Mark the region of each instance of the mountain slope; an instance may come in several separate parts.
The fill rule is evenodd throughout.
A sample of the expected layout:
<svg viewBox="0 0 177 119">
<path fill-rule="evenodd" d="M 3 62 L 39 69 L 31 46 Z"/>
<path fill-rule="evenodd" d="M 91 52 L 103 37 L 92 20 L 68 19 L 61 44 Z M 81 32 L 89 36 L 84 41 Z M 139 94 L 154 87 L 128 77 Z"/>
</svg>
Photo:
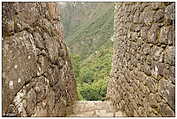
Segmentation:
<svg viewBox="0 0 177 119">
<path fill-rule="evenodd" d="M 64 15 L 63 16 L 63 20 L 65 31 L 65 40 L 69 48 L 69 50 L 72 61 L 77 82 L 77 88 L 80 100 L 104 100 L 106 95 L 107 81 L 109 77 L 109 73 L 111 69 L 112 45 L 112 41 L 110 40 L 113 34 L 113 20 L 114 16 L 113 14 L 114 10 L 113 3 L 68 3 L 69 5 L 66 4 L 65 8 L 63 8 Z"/>
<path fill-rule="evenodd" d="M 74 8 L 74 6 L 72 2 L 67 6 L 69 7 L 65 7 L 65 11 L 63 17 L 64 28 L 67 29 L 73 29 L 69 31 L 65 30 L 65 40 L 68 45 L 70 52 L 77 54 L 83 59 L 87 57 L 102 46 L 112 35 L 113 33 L 113 19 L 114 15 L 113 14 L 114 10 L 113 3 L 84 3 L 86 4 L 77 3 Z M 70 20 L 69 18 L 70 15 Z"/>
<path fill-rule="evenodd" d="M 112 43 L 110 42 L 106 42 L 100 49 L 91 55 L 81 63 L 80 68 L 80 73 L 78 79 L 77 78 L 78 89 L 81 95 L 84 99 L 89 100 L 104 100 L 106 95 L 107 83 L 107 82 L 109 78 L 109 73 L 111 69 L 112 55 Z M 80 97 L 81 98 L 82 100 L 82 97 Z"/>
</svg>

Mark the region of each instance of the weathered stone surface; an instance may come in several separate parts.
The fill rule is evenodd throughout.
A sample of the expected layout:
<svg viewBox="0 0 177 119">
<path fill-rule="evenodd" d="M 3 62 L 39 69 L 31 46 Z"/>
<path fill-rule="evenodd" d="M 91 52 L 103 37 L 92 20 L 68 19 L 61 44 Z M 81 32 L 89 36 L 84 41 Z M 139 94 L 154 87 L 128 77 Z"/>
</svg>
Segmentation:
<svg viewBox="0 0 177 119">
<path fill-rule="evenodd" d="M 2 78 L 3 83 L 2 92 L 3 116 L 7 115 L 24 116 L 66 116 L 66 107 L 71 104 L 75 101 L 77 97 L 76 90 L 76 86 L 70 60 L 68 56 L 67 48 L 63 41 L 63 31 L 62 26 L 60 22 L 60 14 L 58 8 L 57 3 L 14 3 L 7 3 L 3 2 L 2 8 L 3 14 L 3 31 L 2 29 L 3 35 L 3 80 Z"/>
<path fill-rule="evenodd" d="M 160 95 L 164 98 L 173 110 L 175 109 L 175 86 L 168 81 L 166 80 L 160 80 L 159 85 L 159 90 L 158 91 Z"/>
<path fill-rule="evenodd" d="M 160 39 L 159 37 L 160 43 L 167 44 L 171 45 L 174 41 L 174 37 L 173 34 L 174 36 L 173 31 L 173 27 L 171 26 L 163 26 L 165 27 L 161 28 L 160 35 Z"/>
<path fill-rule="evenodd" d="M 175 39 L 174 35 L 175 31 L 174 28 L 175 14 L 175 3 L 152 2 L 130 3 L 132 2 L 126 3 L 115 3 L 115 7 L 114 28 L 115 29 L 114 34 L 115 38 L 114 43 L 114 48 L 112 69 L 111 76 L 112 76 L 108 83 L 108 88 L 107 97 L 112 101 L 116 111 L 120 111 L 125 112 L 127 116 L 175 116 Z"/>
<path fill-rule="evenodd" d="M 165 116 L 169 117 L 172 117 L 172 115 L 175 115 L 174 111 L 166 104 L 160 104 L 160 111 L 162 116 L 167 117 Z"/>
<path fill-rule="evenodd" d="M 113 107 L 112 102 L 108 101 L 76 101 L 72 106 L 73 111 L 69 110 L 71 109 L 70 107 L 67 115 L 69 117 L 117 117 L 126 116 L 126 114 L 120 111 L 116 112 L 115 113 L 115 109 Z"/>
<path fill-rule="evenodd" d="M 158 23 L 157 22 L 159 23 L 163 21 L 164 15 L 164 9 L 160 9 L 157 11 L 156 12 L 154 16 L 154 22 Z"/>
<path fill-rule="evenodd" d="M 173 20 L 175 19 L 175 3 L 173 3 L 169 5 L 165 8 L 165 17 L 168 21 L 168 19 Z"/>
<path fill-rule="evenodd" d="M 157 41 L 158 39 L 159 25 L 158 24 L 152 24 L 152 25 L 148 32 L 148 42 L 154 44 L 155 44 L 159 41 Z"/>
<path fill-rule="evenodd" d="M 168 46 L 165 52 L 164 61 L 166 64 L 170 64 L 170 65 L 174 66 L 175 62 L 175 48 L 172 46 L 169 47 Z"/>
</svg>

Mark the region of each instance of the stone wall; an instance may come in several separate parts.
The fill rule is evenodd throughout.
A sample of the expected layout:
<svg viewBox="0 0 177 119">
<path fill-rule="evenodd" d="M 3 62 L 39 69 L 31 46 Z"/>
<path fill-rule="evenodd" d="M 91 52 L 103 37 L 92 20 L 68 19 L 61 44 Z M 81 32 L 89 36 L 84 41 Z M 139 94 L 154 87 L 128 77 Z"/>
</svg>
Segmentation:
<svg viewBox="0 0 177 119">
<path fill-rule="evenodd" d="M 115 16 L 114 20 L 115 34 L 113 60 L 111 75 L 111 78 L 108 84 L 108 99 L 112 100 L 116 110 L 120 110 L 124 112 L 129 116 L 175 116 L 175 23 L 175 3 L 140 3 L 127 2 L 125 3 L 115 3 Z"/>
<path fill-rule="evenodd" d="M 56 3 L 21 3 L 9 3 L 2 3 L 3 25 L 3 42 L 3 63 L 2 92 L 3 116 L 66 116 L 66 106 L 70 105 L 77 98 L 76 89 L 76 84 L 72 70 L 70 59 L 68 55 L 67 48 L 64 42 L 63 37 L 63 30 L 62 25 L 60 21 L 60 14 Z"/>
</svg>

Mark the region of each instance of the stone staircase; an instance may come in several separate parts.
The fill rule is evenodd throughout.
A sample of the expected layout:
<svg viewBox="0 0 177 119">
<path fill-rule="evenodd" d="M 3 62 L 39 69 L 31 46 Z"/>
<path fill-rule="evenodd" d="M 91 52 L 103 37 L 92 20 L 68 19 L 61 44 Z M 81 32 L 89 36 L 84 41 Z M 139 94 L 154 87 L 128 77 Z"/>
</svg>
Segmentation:
<svg viewBox="0 0 177 119">
<path fill-rule="evenodd" d="M 68 115 L 66 116 L 71 117 L 118 117 L 127 116 L 120 111 L 119 112 L 115 112 L 112 104 L 110 101 L 76 101 L 75 104 L 71 105 L 73 106 L 68 109 L 72 109 L 72 111 L 70 110 L 68 110 Z"/>
</svg>

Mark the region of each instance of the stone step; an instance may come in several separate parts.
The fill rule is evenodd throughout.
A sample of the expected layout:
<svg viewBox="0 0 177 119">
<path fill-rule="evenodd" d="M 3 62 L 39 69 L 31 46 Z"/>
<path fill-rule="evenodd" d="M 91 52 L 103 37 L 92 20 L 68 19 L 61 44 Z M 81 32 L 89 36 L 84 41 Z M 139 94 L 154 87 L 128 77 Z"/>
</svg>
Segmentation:
<svg viewBox="0 0 177 119">
<path fill-rule="evenodd" d="M 110 101 L 76 101 L 71 107 L 67 108 L 70 109 L 69 111 L 68 109 L 68 117 L 124 117 L 126 116 L 123 112 L 119 111 L 115 112 L 112 104 Z M 71 110 L 72 109 L 72 112 Z"/>
<path fill-rule="evenodd" d="M 118 112 L 115 112 L 115 117 L 126 117 L 126 114 L 120 111 L 116 111 Z"/>
<path fill-rule="evenodd" d="M 115 115 L 113 106 L 111 102 L 109 101 L 77 101 L 72 105 L 71 109 L 72 107 L 72 112 L 68 113 L 68 116 L 71 117 L 114 117 Z M 116 116 L 118 117 L 122 115 L 119 111 L 117 114 L 116 112 Z"/>
<path fill-rule="evenodd" d="M 91 112 L 85 112 L 78 114 L 73 114 L 68 116 L 71 117 L 113 117 L 114 115 L 114 113 L 104 113 L 100 112 L 102 113 L 94 111 L 89 111 Z"/>
<path fill-rule="evenodd" d="M 106 101 L 76 101 L 74 105 L 72 105 L 74 115 L 75 114 L 81 113 L 83 112 L 87 112 L 95 110 L 106 110 L 106 112 L 113 112 L 113 107 L 111 103 L 112 102 Z"/>
<path fill-rule="evenodd" d="M 108 112 L 105 110 L 95 110 L 95 115 L 98 117 L 113 117 L 114 115 L 113 111 L 112 113 L 110 112 Z"/>
<path fill-rule="evenodd" d="M 76 114 L 72 114 L 68 116 L 70 117 L 93 117 L 95 112 L 93 111 L 89 111 L 91 112 L 84 112 Z"/>
</svg>

